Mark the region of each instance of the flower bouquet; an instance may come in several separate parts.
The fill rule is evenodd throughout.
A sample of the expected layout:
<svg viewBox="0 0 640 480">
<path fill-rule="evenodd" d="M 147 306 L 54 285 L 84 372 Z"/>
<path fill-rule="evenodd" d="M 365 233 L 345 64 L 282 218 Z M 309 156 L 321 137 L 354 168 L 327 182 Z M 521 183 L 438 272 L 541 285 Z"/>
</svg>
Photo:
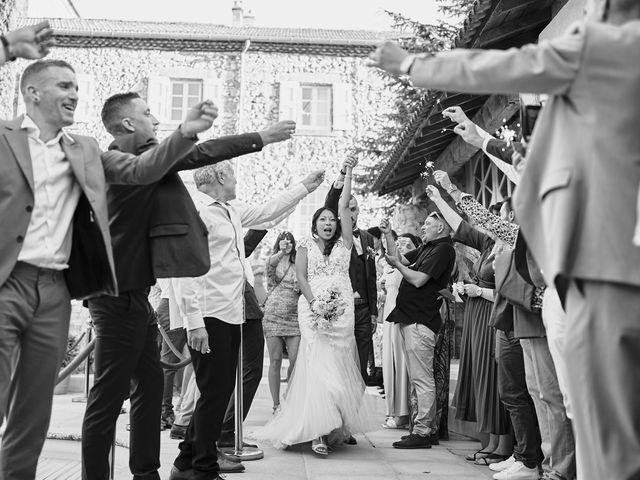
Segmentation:
<svg viewBox="0 0 640 480">
<path fill-rule="evenodd" d="M 336 286 L 331 286 L 316 295 L 311 307 L 312 314 L 311 327 L 314 330 L 327 330 L 331 329 L 338 318 L 345 313 L 346 303 L 340 290 Z"/>
</svg>

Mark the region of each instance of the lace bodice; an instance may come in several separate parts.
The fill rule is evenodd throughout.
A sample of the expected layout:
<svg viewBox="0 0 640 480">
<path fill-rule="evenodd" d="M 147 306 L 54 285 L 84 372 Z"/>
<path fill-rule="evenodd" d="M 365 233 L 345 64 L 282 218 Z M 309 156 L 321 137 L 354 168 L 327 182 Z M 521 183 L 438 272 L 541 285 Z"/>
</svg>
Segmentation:
<svg viewBox="0 0 640 480">
<path fill-rule="evenodd" d="M 300 242 L 299 247 L 304 247 L 307 249 L 308 267 L 308 280 L 311 281 L 319 277 L 344 276 L 348 277 L 351 252 L 346 248 L 342 239 L 337 240 L 328 258 L 323 255 L 317 243 L 311 238 L 305 238 Z"/>
</svg>

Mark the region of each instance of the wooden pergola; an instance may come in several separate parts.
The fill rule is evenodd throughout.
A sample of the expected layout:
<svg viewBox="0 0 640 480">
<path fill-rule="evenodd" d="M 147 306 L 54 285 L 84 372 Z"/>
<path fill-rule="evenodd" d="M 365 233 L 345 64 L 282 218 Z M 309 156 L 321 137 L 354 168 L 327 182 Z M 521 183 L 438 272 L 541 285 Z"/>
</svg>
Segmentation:
<svg viewBox="0 0 640 480">
<path fill-rule="evenodd" d="M 510 122 L 519 111 L 519 101 L 516 95 L 495 95 L 487 96 L 429 91 L 407 123 L 399 138 L 373 188 L 381 195 L 415 184 L 421 184 L 421 175 L 427 162 L 432 162 L 437 168 L 459 177 L 462 172 L 462 167 L 476 156 L 482 156 L 478 149 L 467 144 L 450 130 L 455 125 L 441 114 L 447 107 L 459 105 L 473 121 L 489 132 L 493 132 L 505 123 Z M 539 35 L 561 8 L 566 4 L 568 0 L 477 0 L 455 43 L 457 48 L 486 48 L 504 49 L 537 42 Z"/>
</svg>

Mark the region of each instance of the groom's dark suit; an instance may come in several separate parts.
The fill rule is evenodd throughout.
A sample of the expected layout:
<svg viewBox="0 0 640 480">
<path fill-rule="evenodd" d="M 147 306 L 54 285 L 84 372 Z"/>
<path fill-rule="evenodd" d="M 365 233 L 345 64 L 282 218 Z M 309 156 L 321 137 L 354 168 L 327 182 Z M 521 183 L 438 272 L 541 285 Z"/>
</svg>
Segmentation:
<svg viewBox="0 0 640 480">
<path fill-rule="evenodd" d="M 355 298 L 355 322 L 354 331 L 360 364 L 360 368 L 363 380 L 367 381 L 367 363 L 373 347 L 372 338 L 372 316 L 378 315 L 377 304 L 376 270 L 374 257 L 371 253 L 374 247 L 374 239 L 367 231 L 357 228 L 354 232 L 354 244 L 352 248 L 349 274 L 354 292 L 358 292 L 359 298 Z M 325 200 L 325 206 L 331 208 L 337 212 L 338 208 L 338 203 L 342 189 L 332 186 Z M 361 241 L 363 255 L 358 255 L 355 242 Z"/>
<path fill-rule="evenodd" d="M 160 423 L 163 383 L 157 344 L 157 330 L 155 313 L 147 300 L 148 292 L 156 277 L 194 277 L 202 275 L 209 270 L 209 255 L 206 229 L 177 171 L 193 169 L 259 150 L 263 145 L 260 135 L 256 133 L 219 138 L 201 143 L 186 157 L 175 164 L 170 172 L 158 181 L 144 186 L 112 185 L 108 191 L 108 205 L 116 274 L 121 293 L 118 297 L 105 296 L 89 299 L 89 307 L 96 331 L 95 383 L 90 393 L 83 426 L 83 476 L 88 480 L 108 478 L 108 454 L 121 405 L 129 392 L 131 379 L 131 424 L 130 467 L 135 479 L 158 479 L 160 439 Z M 158 140 L 134 133 L 115 138 L 109 150 L 138 153 L 154 148 Z"/>
</svg>

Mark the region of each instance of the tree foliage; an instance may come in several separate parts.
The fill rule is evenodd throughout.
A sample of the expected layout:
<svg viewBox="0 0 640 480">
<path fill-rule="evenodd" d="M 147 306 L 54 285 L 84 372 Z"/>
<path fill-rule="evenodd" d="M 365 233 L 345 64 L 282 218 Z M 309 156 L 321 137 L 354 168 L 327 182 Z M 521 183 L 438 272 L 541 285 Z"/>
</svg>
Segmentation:
<svg viewBox="0 0 640 480">
<path fill-rule="evenodd" d="M 378 117 L 377 122 L 369 127 L 367 135 L 351 148 L 350 155 L 358 159 L 360 164 L 355 177 L 355 190 L 365 198 L 364 207 L 386 210 L 385 214 L 390 214 L 394 206 L 400 202 L 407 202 L 411 196 L 409 189 L 400 190 L 381 198 L 369 190 L 380 174 L 394 146 L 399 140 L 399 136 L 414 113 L 430 94 L 425 90 L 416 88 L 406 79 L 393 76 L 380 72 L 385 78 L 387 86 L 395 95 L 393 112 Z M 475 0 L 436 0 L 442 18 L 434 23 L 425 24 L 409 19 L 400 13 L 387 11 L 392 20 L 394 29 L 400 33 L 399 41 L 406 50 L 417 53 L 422 52 L 436 53 L 451 48 L 461 25 Z"/>
</svg>

